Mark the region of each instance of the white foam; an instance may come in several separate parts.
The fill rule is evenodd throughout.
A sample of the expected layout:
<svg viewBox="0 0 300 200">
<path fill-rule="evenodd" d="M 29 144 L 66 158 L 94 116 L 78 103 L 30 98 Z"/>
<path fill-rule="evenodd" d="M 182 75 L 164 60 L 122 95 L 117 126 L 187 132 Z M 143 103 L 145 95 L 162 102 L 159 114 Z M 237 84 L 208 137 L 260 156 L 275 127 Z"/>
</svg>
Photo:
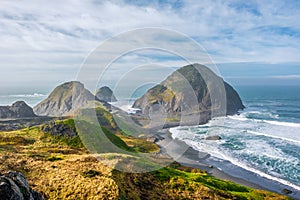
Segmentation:
<svg viewBox="0 0 300 200">
<path fill-rule="evenodd" d="M 48 95 L 43 94 L 35 93 L 33 94 L 21 94 L 9 95 L 9 97 L 44 97 Z"/>
<path fill-rule="evenodd" d="M 223 156 L 225 159 L 226 160 L 230 161 L 231 163 L 246 170 L 254 173 L 259 175 L 260 176 L 268 179 L 271 180 L 275 181 L 284 185 L 290 186 L 291 187 L 299 191 L 300 191 L 300 186 L 294 184 L 286 180 L 281 179 L 277 177 L 273 176 L 270 175 L 253 168 L 246 165 L 236 160 L 235 159 L 225 155 L 224 153 Z"/>
<path fill-rule="evenodd" d="M 269 124 L 281 126 L 292 127 L 299 127 L 300 129 L 300 125 L 299 123 L 285 122 L 275 121 L 267 120 L 263 120 L 264 122 Z"/>
<path fill-rule="evenodd" d="M 268 179 L 291 187 L 299 191 L 300 191 L 300 186 L 294 184 L 286 180 L 280 179 L 282 178 L 275 177 L 265 173 L 253 168 L 248 166 L 245 164 L 240 162 L 236 159 L 225 154 L 220 151 L 216 151 L 217 148 L 214 147 L 210 145 L 205 145 L 200 143 L 196 144 L 194 142 L 190 141 L 185 141 L 187 144 L 200 151 L 204 151 L 219 159 L 226 160 L 232 163 L 232 164 L 259 175 L 260 176 Z"/>
<path fill-rule="evenodd" d="M 300 145 L 300 141 L 289 138 L 284 137 L 280 136 L 273 135 L 265 133 L 258 132 L 254 131 L 247 130 L 246 132 L 251 134 L 263 136 L 269 137 L 277 139 L 279 139 L 287 141 L 294 143 L 299 143 Z"/>
<path fill-rule="evenodd" d="M 291 138 L 297 138 L 298 129 L 293 125 L 288 127 L 282 125 L 290 125 L 290 123 L 284 124 L 280 123 L 277 127 L 263 120 L 255 119 L 249 119 L 244 117 L 240 115 L 226 117 L 229 120 L 225 120 L 225 128 L 219 129 L 212 127 L 213 134 L 221 135 L 224 134 L 234 134 L 233 129 L 236 129 L 236 133 L 240 135 L 243 130 L 247 133 L 257 135 L 264 136 L 294 143 L 300 144 L 300 140 L 296 140 Z M 196 140 L 192 138 L 191 132 L 194 132 L 188 128 L 190 127 L 178 127 L 169 129 L 173 138 L 177 138 L 186 142 L 190 146 L 200 151 L 204 151 L 210 154 L 214 157 L 231 162 L 232 164 L 259 175 L 260 176 L 265 178 L 293 188 L 300 191 L 300 186 L 294 184 L 288 181 L 275 176 L 275 174 L 271 175 L 249 166 L 245 163 L 241 161 L 230 153 L 226 153 L 220 149 L 220 144 L 216 141 Z M 266 156 L 271 157 L 275 159 L 282 158 L 280 157 L 287 159 L 287 157 L 280 154 L 283 152 L 274 152 L 272 147 L 268 149 L 265 149 Z M 251 151 L 247 153 L 252 153 L 261 150 L 255 145 L 250 145 L 256 149 L 249 149 L 249 145 L 247 145 L 247 148 L 242 151 Z M 238 123 L 235 120 L 246 121 Z M 256 132 L 257 128 L 262 132 Z M 248 152 L 239 151 L 243 154 Z M 263 144 L 258 145 L 261 146 L 267 147 Z M 254 144 L 259 144 L 254 141 L 253 140 Z M 202 126 L 197 126 L 200 128 Z"/>
<path fill-rule="evenodd" d="M 248 118 L 239 116 L 240 115 L 235 115 L 233 116 L 229 116 L 227 117 L 234 120 L 245 121 L 250 120 Z"/>
</svg>

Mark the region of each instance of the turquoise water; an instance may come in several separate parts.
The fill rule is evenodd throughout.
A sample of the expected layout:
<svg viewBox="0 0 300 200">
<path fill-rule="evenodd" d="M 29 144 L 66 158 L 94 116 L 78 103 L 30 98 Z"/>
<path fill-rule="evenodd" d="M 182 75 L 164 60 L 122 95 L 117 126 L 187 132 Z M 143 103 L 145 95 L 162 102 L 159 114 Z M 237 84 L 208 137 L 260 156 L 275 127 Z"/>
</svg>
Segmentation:
<svg viewBox="0 0 300 200">
<path fill-rule="evenodd" d="M 224 161 L 231 164 L 252 172 L 260 176 L 293 188 L 300 191 L 300 86 L 241 86 L 236 87 L 246 107 L 239 115 L 224 117 L 211 120 L 208 124 L 194 127 L 180 127 L 171 129 L 174 137 L 185 141 L 196 149 L 210 153 L 215 160 Z M 203 139 L 209 135 L 218 135 L 223 139 L 219 141 L 208 141 Z M 219 165 L 221 169 L 226 166 Z"/>
</svg>

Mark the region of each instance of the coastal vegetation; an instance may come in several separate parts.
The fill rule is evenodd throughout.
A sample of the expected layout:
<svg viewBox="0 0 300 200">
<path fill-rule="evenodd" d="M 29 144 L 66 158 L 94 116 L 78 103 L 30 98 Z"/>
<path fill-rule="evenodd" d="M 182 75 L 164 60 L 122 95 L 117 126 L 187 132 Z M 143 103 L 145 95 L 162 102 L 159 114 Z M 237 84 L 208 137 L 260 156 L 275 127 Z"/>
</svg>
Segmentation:
<svg viewBox="0 0 300 200">
<path fill-rule="evenodd" d="M 25 175 L 33 189 L 41 193 L 47 199 L 288 199 L 287 197 L 277 194 L 265 191 L 257 190 L 238 185 L 232 182 L 220 180 L 209 175 L 204 171 L 182 166 L 178 163 L 174 163 L 164 168 L 151 172 L 139 174 L 121 172 L 106 166 L 95 155 L 91 155 L 83 146 L 78 135 L 73 137 L 60 135 L 53 135 L 42 130 L 42 125 L 34 127 L 30 127 L 20 130 L 0 133 L 0 171 L 3 172 L 12 170 L 21 172 Z M 114 136 L 118 138 L 109 138 L 118 143 L 128 150 L 145 152 L 158 150 L 155 145 L 140 138 L 138 139 L 124 135 L 116 135 L 108 129 L 104 128 L 107 135 Z M 105 154 L 105 158 L 112 163 L 117 163 L 122 158 L 116 154 Z M 67 125 L 72 129 L 76 131 L 73 119 L 62 120 L 55 122 L 58 124 L 63 123 Z"/>
</svg>

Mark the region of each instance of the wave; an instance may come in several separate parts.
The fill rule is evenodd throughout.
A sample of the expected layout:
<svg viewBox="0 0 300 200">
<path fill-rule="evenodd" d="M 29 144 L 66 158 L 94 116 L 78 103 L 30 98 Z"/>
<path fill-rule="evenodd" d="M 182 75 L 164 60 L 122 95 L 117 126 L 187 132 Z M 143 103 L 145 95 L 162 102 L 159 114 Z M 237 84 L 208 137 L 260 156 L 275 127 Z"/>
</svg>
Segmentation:
<svg viewBox="0 0 300 200">
<path fill-rule="evenodd" d="M 232 164 L 242 168 L 253 173 L 257 174 L 262 177 L 267 178 L 267 179 L 275 181 L 284 185 L 286 185 L 295 189 L 299 191 L 300 191 L 300 186 L 294 184 L 286 180 L 270 175 L 248 166 L 240 162 L 229 156 L 226 156 L 226 155 L 219 152 L 223 157 L 224 158 L 220 158 L 226 160 L 232 163 Z"/>
<path fill-rule="evenodd" d="M 284 126 L 291 127 L 300 127 L 300 124 L 299 123 L 285 122 L 276 121 L 266 120 L 261 120 L 264 121 L 266 123 L 274 125 Z"/>
<path fill-rule="evenodd" d="M 269 137 L 277 139 L 279 139 L 287 141 L 294 143 L 299 143 L 300 145 L 300 141 L 289 138 L 278 136 L 273 135 L 265 133 L 264 133 L 253 131 L 248 130 L 245 132 L 256 135 Z"/>
<path fill-rule="evenodd" d="M 300 191 L 300 186 L 294 184 L 286 180 L 267 174 L 259 170 L 253 168 L 237 160 L 232 157 L 225 154 L 221 151 L 216 151 L 216 149 L 214 148 L 210 148 L 204 145 L 205 146 L 201 145 L 200 146 L 198 142 L 188 140 L 180 139 L 181 140 L 185 142 L 188 145 L 199 151 L 203 151 L 208 153 L 212 156 L 218 159 L 229 161 L 232 164 L 239 167 L 244 169 L 248 171 L 258 175 L 262 177 L 276 182 L 290 187 L 295 189 L 298 191 Z M 201 149 L 201 146 L 202 146 L 203 149 Z"/>
<path fill-rule="evenodd" d="M 236 115 L 232 116 L 228 116 L 228 118 L 235 120 L 243 121 L 247 121 L 264 122 L 270 124 L 279 126 L 292 127 L 300 127 L 300 123 L 289 122 L 275 121 L 271 120 L 257 119 L 248 118 L 240 115 Z"/>
<path fill-rule="evenodd" d="M 38 93 L 34 93 L 32 94 L 20 94 L 8 95 L 8 97 L 26 97 L 24 98 L 29 97 L 31 97 L 29 98 L 34 97 L 44 97 L 48 95 Z"/>
</svg>

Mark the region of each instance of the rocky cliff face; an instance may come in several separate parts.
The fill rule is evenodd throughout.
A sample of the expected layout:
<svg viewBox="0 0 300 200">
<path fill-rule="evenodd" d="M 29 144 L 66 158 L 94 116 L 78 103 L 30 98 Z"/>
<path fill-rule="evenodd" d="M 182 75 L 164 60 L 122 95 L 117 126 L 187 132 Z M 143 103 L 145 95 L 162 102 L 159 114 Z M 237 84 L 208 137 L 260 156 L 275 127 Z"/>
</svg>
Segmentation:
<svg viewBox="0 0 300 200">
<path fill-rule="evenodd" d="M 234 114 L 244 107 L 238 93 L 227 83 L 208 68 L 202 65 L 196 64 L 192 64 L 181 68 L 176 71 L 160 84 L 147 91 L 147 93 L 135 101 L 133 107 L 140 108 L 143 114 L 147 115 L 157 113 L 167 114 L 168 117 L 175 115 L 179 115 L 202 114 L 200 121 L 204 122 L 208 120 L 213 116 L 218 116 Z"/>
<path fill-rule="evenodd" d="M 80 108 L 86 107 L 90 101 L 97 99 L 92 93 L 85 89 L 83 84 L 79 82 L 74 81 L 68 82 L 61 85 L 57 86 L 51 94 L 44 100 L 33 108 L 36 114 L 42 116 L 64 116 L 71 115 L 75 112 Z"/>
<path fill-rule="evenodd" d="M 14 103 L 13 102 L 12 106 L 0 106 L 0 118 L 29 118 L 36 117 L 36 116 L 33 111 L 34 110 L 23 101 L 18 101 Z"/>
<path fill-rule="evenodd" d="M 8 173 L 1 175 L 0 173 L 0 199 L 7 200 L 41 200 L 45 199 L 42 196 L 42 195 L 31 189 L 25 177 L 19 172 L 8 172 Z"/>
<path fill-rule="evenodd" d="M 95 96 L 100 100 L 102 100 L 108 102 L 116 102 L 117 100 L 113 93 L 113 92 L 109 87 L 105 86 L 103 87 L 102 87 L 97 91 Z"/>
</svg>

